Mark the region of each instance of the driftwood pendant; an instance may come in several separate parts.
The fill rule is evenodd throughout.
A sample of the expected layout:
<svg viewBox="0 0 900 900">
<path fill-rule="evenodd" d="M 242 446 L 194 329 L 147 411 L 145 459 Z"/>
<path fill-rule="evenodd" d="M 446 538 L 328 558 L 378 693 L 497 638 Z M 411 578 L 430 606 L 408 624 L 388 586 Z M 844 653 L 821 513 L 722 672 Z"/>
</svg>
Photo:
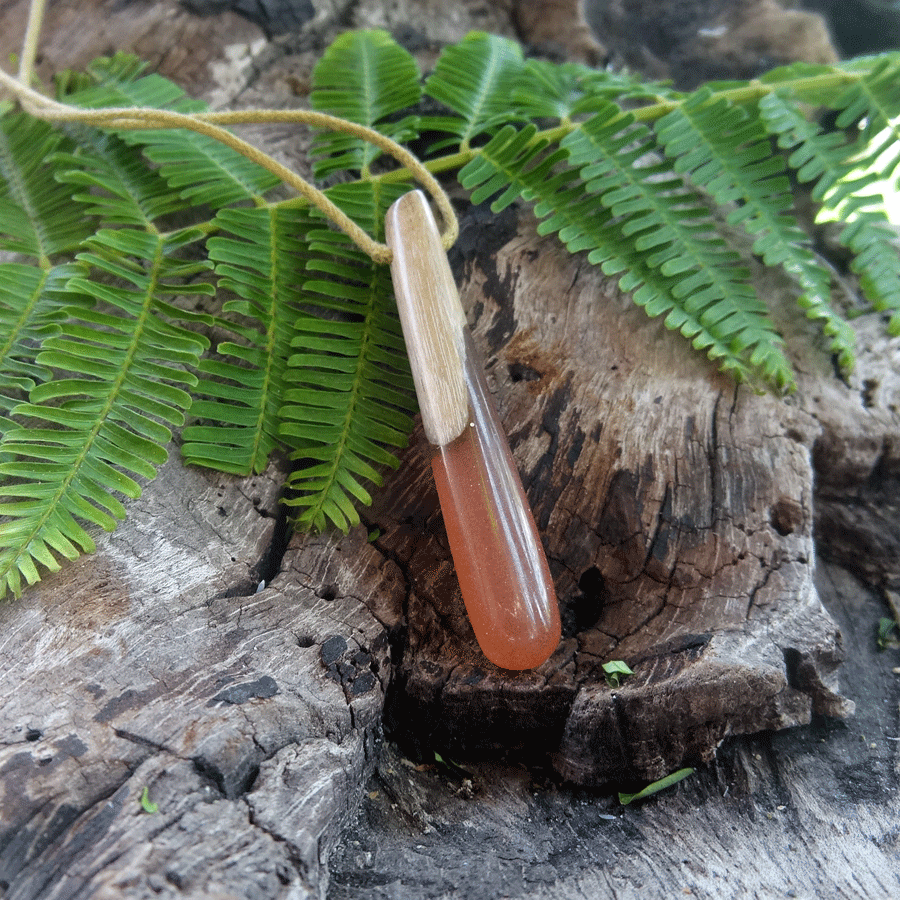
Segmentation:
<svg viewBox="0 0 900 900">
<path fill-rule="evenodd" d="M 478 642 L 486 657 L 501 668 L 519 670 L 537 667 L 551 655 L 560 641 L 560 616 L 548 565 L 522 485 L 472 341 L 434 218 L 422 192 L 412 191 L 395 202 L 386 215 L 386 237 L 393 252 L 392 277 L 426 436 L 435 449 L 432 466 L 451 551 L 465 606 Z"/>
</svg>

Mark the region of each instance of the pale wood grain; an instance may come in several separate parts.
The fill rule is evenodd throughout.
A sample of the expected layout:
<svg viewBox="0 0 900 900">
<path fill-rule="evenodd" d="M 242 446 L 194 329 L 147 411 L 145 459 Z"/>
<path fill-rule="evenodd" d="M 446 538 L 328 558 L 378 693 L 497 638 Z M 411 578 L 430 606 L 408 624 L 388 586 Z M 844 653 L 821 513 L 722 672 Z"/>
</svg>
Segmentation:
<svg viewBox="0 0 900 900">
<path fill-rule="evenodd" d="M 386 241 L 394 253 L 390 269 L 426 437 L 436 447 L 448 444 L 460 435 L 468 423 L 469 405 L 464 369 L 465 363 L 464 333 L 466 321 L 437 225 L 422 191 L 411 191 L 396 201 L 388 211 L 386 219 Z"/>
</svg>

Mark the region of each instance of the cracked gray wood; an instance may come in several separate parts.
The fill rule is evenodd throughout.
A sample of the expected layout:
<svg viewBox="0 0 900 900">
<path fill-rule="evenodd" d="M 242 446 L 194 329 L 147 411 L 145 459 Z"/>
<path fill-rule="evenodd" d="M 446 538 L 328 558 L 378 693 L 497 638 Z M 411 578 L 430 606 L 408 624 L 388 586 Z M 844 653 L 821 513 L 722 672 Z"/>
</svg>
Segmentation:
<svg viewBox="0 0 900 900">
<path fill-rule="evenodd" d="M 388 648 L 381 625 L 353 598 L 320 599 L 291 567 L 329 555 L 328 542 L 309 542 L 284 556 L 282 573 L 267 587 L 257 592 L 258 571 L 276 531 L 276 505 L 281 479 L 275 470 L 254 479 L 230 479 L 184 468 L 172 460 L 149 487 L 125 527 L 103 541 L 97 554 L 42 582 L 16 603 L 0 606 L 0 626 L 7 654 L 2 674 L 4 746 L 0 756 L 0 803 L 4 821 L 0 874 L 10 897 L 102 896 L 109 889 L 137 898 L 163 890 L 191 896 L 277 897 L 273 884 L 315 897 L 326 884 L 319 869 L 355 800 L 355 780 L 366 772 L 389 673 Z M 344 640 L 346 663 L 335 678 L 321 662 L 321 646 L 336 635 Z M 159 812 L 144 814 L 137 799 L 146 786 Z M 357 577 L 379 590 L 373 569 L 357 570 Z M 368 567 L 390 568 L 370 549 Z M 353 556 L 358 566 L 366 559 L 366 544 Z"/>
<path fill-rule="evenodd" d="M 0 881 L 6 898 L 352 898 L 533 898 L 778 895 L 894 898 L 900 891 L 897 839 L 897 654 L 875 654 L 872 626 L 885 607 L 877 591 L 900 592 L 896 500 L 900 469 L 900 348 L 862 320 L 869 347 L 849 384 L 834 380 L 829 361 L 812 350 L 799 358 L 801 392 L 785 403 L 737 389 L 628 306 L 609 283 L 535 236 L 528 215 L 500 219 L 471 210 L 454 257 L 468 310 L 545 535 L 566 616 L 567 640 L 540 672 L 511 678 L 480 660 L 459 603 L 420 444 L 415 444 L 369 517 L 383 532 L 293 540 L 270 584 L 256 594 L 259 579 L 281 555 L 275 505 L 281 472 L 243 481 L 184 469 L 173 459 L 99 551 L 0 610 L 4 660 L 0 676 Z M 117 48 L 135 49 L 167 74 L 218 104 L 290 106 L 302 101 L 318 50 L 346 25 L 388 27 L 430 65 L 440 44 L 478 26 L 581 58 L 638 53 L 646 34 L 588 36 L 574 0 L 554 2 L 559 28 L 521 2 L 307 2 L 259 5 L 271 31 L 282 7 L 305 25 L 266 44 L 260 28 L 228 12 L 200 19 L 173 3 L 61 0 L 51 6 L 42 74 Z M 588 783 L 648 777 L 697 758 L 709 760 L 694 778 L 640 808 L 623 811 L 608 793 L 564 785 L 559 775 Z M 307 136 L 280 129 L 258 136 L 282 158 L 301 167 Z M 614 693 L 597 670 L 610 654 L 631 660 L 637 676 Z M 16 48 L 24 6 L 10 1 L 0 9 L 4 49 Z M 840 624 L 848 659 L 838 691 L 840 642 L 820 595 Z M 415 763 L 382 740 L 382 717 Z M 469 774 L 434 763 L 434 750 L 465 763 Z M 762 286 L 777 305 L 786 290 L 775 278 Z M 745 730 L 798 727 L 739 738 Z"/>
</svg>

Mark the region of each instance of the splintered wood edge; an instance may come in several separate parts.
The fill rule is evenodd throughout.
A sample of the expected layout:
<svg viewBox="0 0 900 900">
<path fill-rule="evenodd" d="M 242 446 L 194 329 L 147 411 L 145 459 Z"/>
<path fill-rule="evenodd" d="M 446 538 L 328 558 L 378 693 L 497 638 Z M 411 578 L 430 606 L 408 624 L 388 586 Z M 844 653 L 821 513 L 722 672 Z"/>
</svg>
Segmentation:
<svg viewBox="0 0 900 900">
<path fill-rule="evenodd" d="M 429 441 L 436 446 L 445 446 L 461 434 L 468 422 L 468 393 L 465 378 L 465 316 L 436 223 L 424 194 L 417 190 L 405 194 L 392 205 L 386 216 L 386 242 L 393 252 L 391 271 L 398 308 L 421 412 L 424 431 Z"/>
</svg>

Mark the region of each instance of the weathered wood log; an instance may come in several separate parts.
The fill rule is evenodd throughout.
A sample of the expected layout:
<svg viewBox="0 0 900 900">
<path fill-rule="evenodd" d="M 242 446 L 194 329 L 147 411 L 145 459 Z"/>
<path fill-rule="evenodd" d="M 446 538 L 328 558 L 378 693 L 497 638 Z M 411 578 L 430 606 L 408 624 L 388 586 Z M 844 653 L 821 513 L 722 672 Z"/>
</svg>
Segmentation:
<svg viewBox="0 0 900 900">
<path fill-rule="evenodd" d="M 333 854 L 333 898 L 668 896 L 684 891 L 737 899 L 757 889 L 885 900 L 897 896 L 897 687 L 886 657 L 876 657 L 871 636 L 880 601 L 838 566 L 814 566 L 817 548 L 884 590 L 897 590 L 896 480 L 900 461 L 895 341 L 877 345 L 848 386 L 835 380 L 826 359 L 809 354 L 798 399 L 785 402 L 736 388 L 645 319 L 580 260 L 565 260 L 535 234 L 527 214 L 497 220 L 473 210 L 455 256 L 464 297 L 547 542 L 563 606 L 566 638 L 556 656 L 538 673 L 511 677 L 481 660 L 461 609 L 421 445 L 415 442 L 368 518 L 381 532 L 294 539 L 287 550 L 276 504 L 283 472 L 244 481 L 183 469 L 174 457 L 101 550 L 0 609 L 4 653 L 0 683 L 0 885 L 6 898 L 324 898 Z M 230 14 L 197 20 L 175 4 L 69 0 L 51 5 L 43 74 L 118 48 L 136 50 L 193 91 L 246 104 L 291 105 L 308 85 L 309 51 L 348 24 L 397 29 L 429 59 L 438 40 L 457 40 L 472 26 L 514 35 L 513 4 L 459 3 L 450 17 L 433 1 L 352 5 L 314 0 L 316 19 L 255 57 L 233 49 L 261 39 L 261 30 Z M 706 759 L 719 755 L 671 796 L 624 817 L 614 798 L 563 786 L 559 776 L 589 784 L 660 773 L 677 762 Z M 853 663 L 847 695 L 859 708 L 847 725 L 829 717 L 849 711 L 835 681 L 841 646 L 818 592 L 836 609 Z M 613 692 L 599 666 L 615 656 L 630 661 L 637 675 Z M 4 39 L 15 49 L 24 3 L 3 6 Z M 468 775 L 433 765 L 434 751 L 467 756 Z M 727 735 L 810 720 L 811 726 L 735 740 Z M 295 135 L 281 132 L 272 141 L 288 159 L 303 156 Z M 383 717 L 417 765 L 380 739 Z M 510 765 L 468 762 L 502 754 Z M 361 801 L 364 814 L 341 840 Z"/>
<path fill-rule="evenodd" d="M 125 527 L 102 542 L 99 551 L 0 608 L 0 630 L 6 648 L 2 676 L 4 746 L 0 754 L 0 879 L 14 897 L 141 896 L 176 887 L 192 896 L 271 897 L 280 881 L 319 890 L 319 866 L 350 807 L 355 779 L 372 760 L 365 746 L 377 725 L 389 668 L 382 627 L 353 599 L 321 600 L 284 574 L 273 587 L 256 592 L 277 532 L 278 472 L 241 480 L 188 471 L 173 459 L 145 493 Z M 138 799 L 145 787 L 159 812 L 144 813 Z M 322 662 L 326 652 L 343 661 L 336 677 Z"/>
<path fill-rule="evenodd" d="M 877 316 L 869 316 L 855 323 L 861 351 L 853 378 L 847 387 L 826 380 L 817 384 L 816 415 L 823 428 L 813 448 L 817 483 L 815 530 L 820 544 L 829 557 L 884 591 L 900 592 L 900 505 L 900 441 L 896 424 L 900 413 L 900 347 L 895 339 L 886 337 Z"/>
<path fill-rule="evenodd" d="M 357 799 L 357 785 L 368 770 L 391 668 L 385 629 L 365 608 L 363 590 L 385 597 L 398 593 L 396 568 L 362 540 L 348 567 L 355 591 L 332 590 L 328 566 L 342 551 L 328 539 L 310 540 L 279 558 L 283 572 L 266 588 L 258 581 L 278 540 L 277 500 L 282 479 L 276 469 L 257 479 L 234 479 L 186 469 L 173 459 L 147 489 L 126 526 L 102 542 L 98 552 L 37 585 L 18 602 L 0 606 L 0 627 L 6 652 L 2 675 L 4 747 L 0 751 L 0 879 L 13 897 L 156 896 L 161 890 L 210 897 L 273 897 L 290 888 L 295 896 L 320 896 L 327 882 L 320 869 Z M 139 799 L 145 788 L 158 812 L 143 812 Z"/>
</svg>

